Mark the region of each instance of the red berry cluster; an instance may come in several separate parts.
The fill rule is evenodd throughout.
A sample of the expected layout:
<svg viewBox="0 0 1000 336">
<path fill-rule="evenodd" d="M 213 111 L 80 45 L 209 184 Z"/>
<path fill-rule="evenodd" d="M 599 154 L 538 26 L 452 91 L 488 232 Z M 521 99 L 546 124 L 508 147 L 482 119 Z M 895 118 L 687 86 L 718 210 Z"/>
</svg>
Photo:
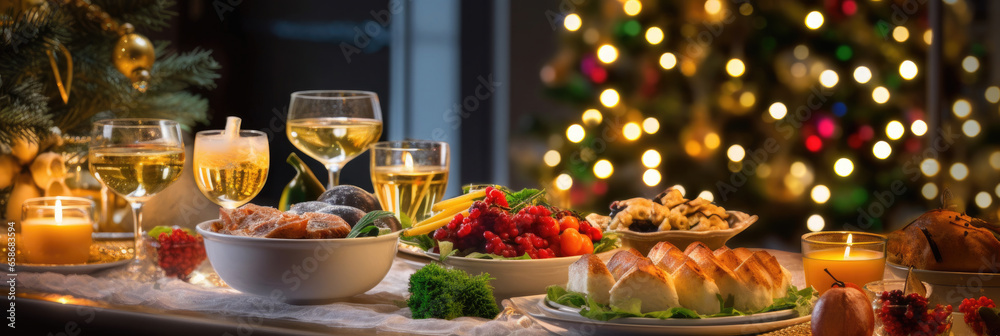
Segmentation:
<svg viewBox="0 0 1000 336">
<path fill-rule="evenodd" d="M 996 308 L 995 303 L 990 299 L 984 296 L 983 296 L 978 299 L 970 298 L 964 299 L 960 305 L 960 310 L 964 315 L 964 320 L 973 330 L 978 335 L 983 335 L 985 331 L 985 324 L 982 320 L 978 311 L 980 307 Z"/>
<path fill-rule="evenodd" d="M 435 231 L 432 238 L 439 241 L 449 241 L 455 244 L 456 249 L 464 251 L 469 250 L 485 253 L 490 253 L 506 257 L 515 257 L 527 254 L 533 259 L 540 259 L 565 256 L 560 248 L 561 223 L 567 221 L 555 218 L 549 208 L 539 205 L 525 207 L 512 216 L 506 209 L 508 205 L 503 191 L 487 187 L 485 200 L 473 202 L 468 217 L 458 214 L 445 226 Z M 582 226 L 578 218 L 573 217 L 580 232 L 597 241 L 601 240 L 601 232 L 584 221 Z"/>
<path fill-rule="evenodd" d="M 156 247 L 158 265 L 165 271 L 166 275 L 184 279 L 199 265 L 206 259 L 206 255 L 204 245 L 203 238 L 199 236 L 194 236 L 183 230 L 174 228 L 171 233 L 161 233 L 157 238 L 158 245 Z"/>
<path fill-rule="evenodd" d="M 894 336 L 929 336 L 943 334 L 951 327 L 951 323 L 948 319 L 953 310 L 951 305 L 945 306 L 938 305 L 932 310 L 928 310 L 928 300 L 919 294 L 913 293 L 904 296 L 900 289 L 887 292 L 883 292 L 879 297 L 880 303 L 876 310 L 876 315 L 881 322 L 887 335 Z"/>
</svg>

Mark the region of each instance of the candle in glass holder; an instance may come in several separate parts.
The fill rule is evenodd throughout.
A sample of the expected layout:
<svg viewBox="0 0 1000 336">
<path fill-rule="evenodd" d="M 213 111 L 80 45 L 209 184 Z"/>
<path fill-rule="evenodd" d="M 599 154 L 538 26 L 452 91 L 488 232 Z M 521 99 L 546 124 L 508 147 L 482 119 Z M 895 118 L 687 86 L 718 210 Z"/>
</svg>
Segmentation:
<svg viewBox="0 0 1000 336">
<path fill-rule="evenodd" d="M 20 244 L 27 262 L 35 264 L 79 264 L 87 262 L 92 241 L 93 223 L 91 214 L 94 203 L 85 199 L 75 198 L 53 197 L 47 198 L 28 199 L 24 204 L 21 225 Z M 71 204 L 63 205 L 64 201 Z"/>
<path fill-rule="evenodd" d="M 803 267 L 806 285 L 814 287 L 821 295 L 835 283 L 834 277 L 838 280 L 857 284 L 861 286 L 874 281 L 882 280 L 884 274 L 886 237 L 879 235 L 861 232 L 817 232 L 804 235 L 802 239 Z"/>
<path fill-rule="evenodd" d="M 432 215 L 432 206 L 443 198 L 447 185 L 449 169 L 448 143 L 416 140 L 381 142 L 372 145 L 371 160 L 371 176 L 376 196 L 384 210 L 407 216 L 415 222 L 423 220 Z"/>
</svg>

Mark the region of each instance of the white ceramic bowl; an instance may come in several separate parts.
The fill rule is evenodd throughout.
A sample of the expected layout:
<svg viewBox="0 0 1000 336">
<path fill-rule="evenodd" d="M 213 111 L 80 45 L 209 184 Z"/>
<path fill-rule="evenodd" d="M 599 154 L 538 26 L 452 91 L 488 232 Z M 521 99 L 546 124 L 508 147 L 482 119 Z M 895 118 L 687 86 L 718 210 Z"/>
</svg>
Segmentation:
<svg viewBox="0 0 1000 336">
<path fill-rule="evenodd" d="M 723 247 L 727 241 L 757 221 L 758 217 L 738 211 L 728 211 L 730 229 L 709 231 L 683 230 L 660 231 L 654 232 L 639 232 L 628 230 L 618 230 L 623 247 L 630 247 L 634 248 L 644 255 L 648 254 L 651 248 L 661 241 L 666 241 L 683 250 L 690 244 L 694 242 L 701 242 L 706 244 L 709 248 L 714 250 Z"/>
<path fill-rule="evenodd" d="M 514 297 L 542 294 L 546 294 L 546 288 L 551 285 L 565 285 L 568 281 L 568 266 L 580 259 L 580 256 L 524 260 L 503 260 L 456 257 L 450 257 L 443 261 L 445 265 L 465 271 L 471 275 L 477 275 L 484 272 L 490 274 L 494 279 L 491 283 L 494 288 L 494 295 L 498 301 Z M 597 255 L 606 261 L 611 257 L 615 251 L 608 251 Z M 434 253 L 427 253 L 437 260 L 439 255 Z"/>
<path fill-rule="evenodd" d="M 391 266 L 397 250 L 399 231 L 381 236 L 345 239 L 286 239 L 245 237 L 213 232 L 210 228 L 214 220 L 199 223 L 195 229 L 204 237 L 207 256 L 218 275 L 231 287 L 240 291 L 294 304 L 306 304 L 323 303 L 364 293 L 374 287 L 385 277 Z"/>
<path fill-rule="evenodd" d="M 954 307 L 958 307 L 965 298 L 978 298 L 982 296 L 995 299 L 1000 297 L 1000 273 L 980 273 L 936 271 L 918 269 L 914 268 L 914 272 L 917 278 L 931 286 L 935 291 L 933 295 L 929 295 L 929 303 L 934 304 L 950 304 Z M 902 279 L 906 278 L 908 267 L 887 262 L 886 267 L 891 273 L 893 278 Z"/>
</svg>

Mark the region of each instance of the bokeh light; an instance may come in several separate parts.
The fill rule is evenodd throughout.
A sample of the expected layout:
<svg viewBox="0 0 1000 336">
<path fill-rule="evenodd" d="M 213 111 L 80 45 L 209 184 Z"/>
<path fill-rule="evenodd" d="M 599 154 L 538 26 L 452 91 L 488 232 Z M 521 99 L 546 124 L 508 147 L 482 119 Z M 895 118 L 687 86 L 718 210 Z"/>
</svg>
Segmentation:
<svg viewBox="0 0 1000 336">
<path fill-rule="evenodd" d="M 645 36 L 646 40 L 651 44 L 656 45 L 663 41 L 664 37 L 663 31 L 658 27 L 651 27 L 646 31 Z"/>
<path fill-rule="evenodd" d="M 949 172 L 952 178 L 956 180 L 961 181 L 965 179 L 969 174 L 968 167 L 963 163 L 959 162 L 955 163 L 950 167 Z"/>
<path fill-rule="evenodd" d="M 654 168 L 660 165 L 662 159 L 660 153 L 653 149 L 649 149 L 642 154 L 641 160 L 644 166 L 648 168 Z"/>
<path fill-rule="evenodd" d="M 969 137 L 975 137 L 979 134 L 981 130 L 981 126 L 979 122 L 973 119 L 969 119 L 963 123 L 962 128 L 964 134 Z"/>
<path fill-rule="evenodd" d="M 889 90 L 882 86 L 879 86 L 874 89 L 872 94 L 873 100 L 877 103 L 881 104 L 885 103 L 889 100 L 890 96 Z"/>
<path fill-rule="evenodd" d="M 825 220 L 821 216 L 817 214 L 812 214 L 814 215 L 809 216 L 807 220 L 807 227 L 811 232 L 815 232 L 822 231 L 825 226 Z"/>
<path fill-rule="evenodd" d="M 864 66 L 859 66 L 854 71 L 853 75 L 856 81 L 861 84 L 867 83 L 872 77 L 872 73 L 871 73 L 870 69 Z"/>
<path fill-rule="evenodd" d="M 624 137 L 628 140 L 632 141 L 636 140 L 642 135 L 642 130 L 638 123 L 633 122 L 629 122 L 624 125 L 622 130 Z"/>
<path fill-rule="evenodd" d="M 734 58 L 728 61 L 726 65 L 726 69 L 728 74 L 733 77 L 738 77 L 742 75 L 745 70 L 745 65 L 740 59 Z"/>
<path fill-rule="evenodd" d="M 637 0 L 627 0 L 623 6 L 624 11 L 627 15 L 632 16 L 639 14 L 642 8 L 642 4 Z"/>
<path fill-rule="evenodd" d="M 774 102 L 769 108 L 769 113 L 771 117 L 777 120 L 785 117 L 787 113 L 787 108 L 783 103 L 779 102 Z"/>
<path fill-rule="evenodd" d="M 574 143 L 578 143 L 584 139 L 585 135 L 585 130 L 581 125 L 577 124 L 573 124 L 567 128 L 566 135 L 568 140 Z"/>
<path fill-rule="evenodd" d="M 813 11 L 808 13 L 805 19 L 805 25 L 810 29 L 814 30 L 819 28 L 823 25 L 824 21 L 823 15 L 817 11 Z"/>
<path fill-rule="evenodd" d="M 901 138 L 905 132 L 905 128 L 900 121 L 893 120 L 888 123 L 886 127 L 886 135 L 892 140 L 897 140 Z"/>
<path fill-rule="evenodd" d="M 952 106 L 952 110 L 955 115 L 961 118 L 968 117 L 971 113 L 971 104 L 967 100 L 963 99 L 957 99 Z"/>
<path fill-rule="evenodd" d="M 599 124 L 603 121 L 603 116 L 599 110 L 593 109 L 589 109 L 584 112 L 582 116 L 582 120 L 584 124 L 590 126 L 594 126 Z"/>
<path fill-rule="evenodd" d="M 659 122 L 656 118 L 648 117 L 642 122 L 642 127 L 645 132 L 649 134 L 654 134 L 659 130 L 660 126 Z"/>
<path fill-rule="evenodd" d="M 910 129 L 913 134 L 918 136 L 922 136 L 927 133 L 928 128 L 927 123 L 922 120 L 919 119 L 914 121 L 911 125 Z"/>
<path fill-rule="evenodd" d="M 612 175 L 614 170 L 613 166 L 610 161 L 604 159 L 600 159 L 602 160 L 597 161 L 593 167 L 593 171 L 596 177 L 602 179 L 606 179 Z"/>
<path fill-rule="evenodd" d="M 918 73 L 918 69 L 916 65 L 913 61 L 909 60 L 904 60 L 901 64 L 899 68 L 899 73 L 903 79 L 910 80 L 914 78 Z"/>
<path fill-rule="evenodd" d="M 892 34 L 893 38 L 898 42 L 903 42 L 907 40 L 909 36 L 909 32 L 908 29 L 902 26 L 897 26 L 897 27 L 893 29 Z"/>
<path fill-rule="evenodd" d="M 599 60 L 604 63 L 611 63 L 615 61 L 618 57 L 618 53 L 617 49 L 613 46 L 608 44 L 606 44 L 599 47 L 597 54 Z"/>
<path fill-rule="evenodd" d="M 543 160 L 548 166 L 553 167 L 558 165 L 561 161 L 561 156 L 559 152 L 555 150 L 549 150 L 543 155 Z"/>
<path fill-rule="evenodd" d="M 557 176 L 555 183 L 556 187 L 561 190 L 567 190 L 571 188 L 573 183 L 573 179 L 567 174 L 564 173 Z"/>
<path fill-rule="evenodd" d="M 989 86 L 985 91 L 985 97 L 989 102 L 994 103 L 1000 102 L 1000 87 L 994 86 Z"/>
<path fill-rule="evenodd" d="M 661 67 L 668 70 L 674 68 L 677 63 L 677 58 L 673 53 L 667 52 L 662 54 L 659 60 L 659 63 Z"/>
<path fill-rule="evenodd" d="M 873 147 L 873 153 L 877 159 L 886 159 L 891 155 L 892 149 L 888 142 L 884 141 L 878 141 Z"/>
<path fill-rule="evenodd" d="M 853 172 L 854 166 L 852 161 L 846 158 L 840 158 L 835 162 L 834 167 L 834 171 L 838 176 L 845 177 L 849 176 Z"/>
<path fill-rule="evenodd" d="M 813 187 L 811 191 L 811 196 L 814 201 L 819 204 L 825 203 L 830 199 L 831 193 L 828 187 L 824 185 L 820 184 Z"/>
<path fill-rule="evenodd" d="M 974 72 L 978 70 L 980 65 L 979 60 L 975 57 L 970 55 L 964 58 L 962 62 L 962 66 L 964 70 L 970 73 Z"/>
<path fill-rule="evenodd" d="M 648 186 L 654 186 L 658 185 L 661 181 L 661 174 L 655 169 L 647 169 L 644 173 L 642 178 L 644 183 Z"/>
<path fill-rule="evenodd" d="M 743 160 L 745 156 L 745 150 L 741 145 L 736 144 L 731 146 L 727 151 L 727 156 L 730 160 L 734 162 L 738 162 Z"/>
<path fill-rule="evenodd" d="M 920 165 L 920 169 L 925 176 L 932 177 L 938 174 L 940 170 L 940 164 L 936 159 L 932 158 L 927 158 L 922 161 Z"/>
<path fill-rule="evenodd" d="M 921 192 L 922 196 L 926 199 L 933 199 L 937 196 L 938 192 L 938 188 L 936 184 L 931 182 L 924 184 L 923 188 L 922 186 Z"/>
<path fill-rule="evenodd" d="M 714 196 L 710 191 L 706 190 L 705 190 L 700 193 L 699 192 L 698 198 L 702 198 L 709 201 L 710 202 L 714 202 Z"/>
<path fill-rule="evenodd" d="M 564 19 L 563 23 L 565 28 L 570 31 L 577 31 L 582 25 L 582 21 L 580 17 L 576 14 L 568 14 Z"/>
<path fill-rule="evenodd" d="M 981 208 L 988 208 L 992 203 L 992 197 L 988 192 L 982 191 L 975 196 L 975 204 Z"/>
<path fill-rule="evenodd" d="M 601 94 L 599 98 L 602 104 L 607 107 L 613 107 L 617 105 L 619 101 L 619 95 L 617 91 L 613 89 L 605 89 Z"/>
<path fill-rule="evenodd" d="M 820 82 L 824 87 L 831 88 L 837 84 L 839 80 L 837 73 L 832 70 L 826 70 L 821 73 L 819 78 Z"/>
</svg>

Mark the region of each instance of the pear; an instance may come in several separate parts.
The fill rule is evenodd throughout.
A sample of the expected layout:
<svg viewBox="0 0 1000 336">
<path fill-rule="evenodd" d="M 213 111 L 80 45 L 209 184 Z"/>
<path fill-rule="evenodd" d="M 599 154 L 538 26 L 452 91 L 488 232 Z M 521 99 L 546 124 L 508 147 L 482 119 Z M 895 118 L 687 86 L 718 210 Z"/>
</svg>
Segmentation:
<svg viewBox="0 0 1000 336">
<path fill-rule="evenodd" d="M 33 180 L 29 172 L 25 171 L 18 175 L 15 179 L 14 186 L 8 199 L 5 216 L 8 220 L 15 221 L 19 221 L 21 217 L 21 207 L 24 201 L 30 198 L 40 197 L 41 193 L 35 185 Z"/>
<path fill-rule="evenodd" d="M 814 336 L 871 336 L 874 332 L 874 312 L 866 294 L 854 288 L 846 287 L 833 287 L 823 294 L 816 303 L 812 314 L 811 331 Z"/>
</svg>

